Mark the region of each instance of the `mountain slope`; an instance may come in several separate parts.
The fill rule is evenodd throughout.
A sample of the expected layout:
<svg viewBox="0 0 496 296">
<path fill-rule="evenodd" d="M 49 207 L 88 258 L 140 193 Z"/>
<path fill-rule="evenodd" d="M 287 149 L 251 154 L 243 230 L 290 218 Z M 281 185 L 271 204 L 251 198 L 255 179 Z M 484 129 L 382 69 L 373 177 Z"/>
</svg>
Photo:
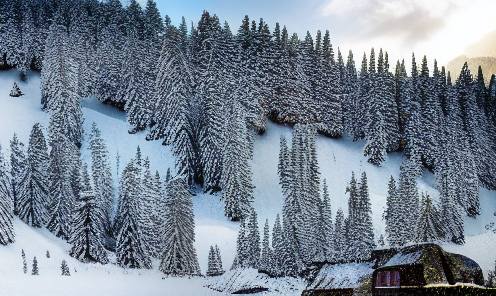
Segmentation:
<svg viewBox="0 0 496 296">
<path fill-rule="evenodd" d="M 0 290 L 12 295 L 25 295 L 35 291 L 51 295 L 76 289 L 83 294 L 106 295 L 111 293 L 135 295 L 140 293 L 139 289 L 146 289 L 146 295 L 161 294 L 165 289 L 175 295 L 218 295 L 212 291 L 202 287 L 203 280 L 171 279 L 161 280 L 162 274 L 157 270 L 159 262 L 154 262 L 154 269 L 149 271 L 137 270 L 125 270 L 112 265 L 82 264 L 67 255 L 69 245 L 54 236 L 45 229 L 33 229 L 16 218 L 14 224 L 17 242 L 6 247 L 0 246 L 0 262 L 5 263 L 0 265 Z M 367 174 L 372 206 L 375 240 L 384 232 L 385 226 L 382 216 L 385 208 L 388 182 L 391 175 L 398 181 L 399 175 L 399 166 L 403 158 L 402 153 L 391 153 L 381 167 L 371 165 L 363 155 L 364 141 L 352 142 L 349 138 L 333 139 L 317 136 L 317 149 L 321 180 L 326 179 L 329 187 L 333 217 L 340 206 L 347 213 L 348 196 L 345 192 L 353 170 L 358 177 L 364 170 Z M 113 107 L 101 104 L 94 98 L 82 99 L 85 135 L 81 152 L 85 162 L 90 164 L 90 152 L 87 148 L 88 136 L 93 121 L 97 123 L 108 146 L 115 186 L 118 180 L 116 161 L 117 151 L 120 157 L 120 171 L 134 155 L 139 144 L 144 157 L 150 156 L 152 171 L 158 170 L 163 177 L 169 167 L 173 170 L 174 160 L 169 147 L 162 146 L 160 141 L 145 141 L 146 130 L 129 136 L 125 114 Z M 9 142 L 15 132 L 26 146 L 33 123 L 40 122 L 44 127 L 45 137 L 49 115 L 40 109 L 39 74 L 30 73 L 28 83 L 19 82 L 17 70 L 0 71 L 0 126 L 0 142 L 5 156 L 9 155 Z M 252 165 L 255 201 L 254 206 L 258 214 L 260 233 L 267 218 L 272 229 L 276 214 L 281 214 L 284 200 L 277 173 L 280 136 L 285 136 L 290 145 L 292 128 L 267 122 L 267 132 L 262 136 L 256 136 Z M 201 269 L 204 274 L 207 269 L 207 258 L 210 245 L 218 244 L 222 256 L 224 270 L 231 266 L 235 255 L 237 231 L 240 223 L 229 222 L 223 213 L 223 203 L 220 199 L 220 194 L 212 195 L 199 193 L 193 198 L 195 217 L 196 248 Z M 493 214 L 496 207 L 496 192 L 480 189 L 480 196 L 482 213 L 477 219 L 467 218 L 465 232 L 467 243 L 463 246 L 443 244 L 447 251 L 463 254 L 477 261 L 482 266 L 485 275 L 493 267 L 496 256 L 491 243 L 496 237 L 493 233 L 484 229 L 485 225 L 496 220 Z M 419 192 L 428 192 L 436 200 L 438 193 L 434 176 L 426 170 L 419 180 Z M 41 276 L 23 278 L 21 249 L 25 249 L 30 272 L 33 256 L 38 258 Z M 69 278 L 60 278 L 60 264 L 63 258 L 67 261 L 73 275 Z M 14 98 L 8 96 L 14 81 L 18 83 L 25 96 Z M 53 256 L 49 259 L 44 256 L 48 249 Z M 78 272 L 72 271 L 75 266 Z"/>
</svg>

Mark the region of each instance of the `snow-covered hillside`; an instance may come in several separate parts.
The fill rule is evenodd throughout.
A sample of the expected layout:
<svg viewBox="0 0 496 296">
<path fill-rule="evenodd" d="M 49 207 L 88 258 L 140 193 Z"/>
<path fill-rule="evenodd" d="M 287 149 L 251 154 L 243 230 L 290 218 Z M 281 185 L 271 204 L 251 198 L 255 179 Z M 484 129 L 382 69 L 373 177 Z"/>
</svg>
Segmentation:
<svg viewBox="0 0 496 296">
<path fill-rule="evenodd" d="M 156 295 L 160 294 L 175 295 L 216 295 L 220 293 L 203 287 L 205 279 L 162 279 L 163 275 L 158 269 L 158 262 L 154 262 L 153 270 L 125 270 L 112 264 L 84 264 L 68 256 L 69 245 L 56 237 L 45 229 L 34 229 L 15 219 L 16 242 L 5 247 L 0 246 L 0 290 L 2 295 L 26 295 L 34 292 L 38 295 L 56 295 L 66 291 L 88 295 Z M 387 187 L 390 176 L 399 178 L 399 166 L 403 158 L 402 153 L 391 153 L 381 167 L 371 165 L 363 155 L 364 142 L 353 142 L 348 138 L 334 139 L 317 136 L 317 145 L 321 179 L 326 179 L 329 187 L 333 217 L 340 206 L 346 214 L 348 196 L 345 192 L 353 170 L 358 177 L 365 170 L 368 178 L 376 241 L 380 234 L 384 234 L 385 224 L 382 217 L 386 204 Z M 161 145 L 161 141 L 145 141 L 146 130 L 130 136 L 125 114 L 113 107 L 101 104 L 95 97 L 82 100 L 85 136 L 81 150 L 84 162 L 90 163 L 90 152 L 87 148 L 89 132 L 94 121 L 100 129 L 109 149 L 115 188 L 118 181 L 116 157 L 120 156 L 120 171 L 135 154 L 138 145 L 141 149 L 143 156 L 150 158 L 152 171 L 158 170 L 163 177 L 168 168 L 174 169 L 174 159 L 169 148 Z M 32 126 L 38 121 L 43 125 L 46 137 L 49 115 L 40 109 L 39 73 L 30 73 L 28 83 L 20 82 L 18 70 L 0 71 L 0 142 L 5 157 L 9 155 L 9 142 L 15 132 L 26 146 Z M 280 137 L 284 136 L 291 143 L 291 128 L 267 122 L 267 132 L 262 136 L 256 136 L 252 165 L 255 202 L 254 206 L 258 214 L 260 234 L 267 217 L 271 230 L 277 213 L 281 214 L 284 201 L 277 173 Z M 223 261 L 224 270 L 231 266 L 235 255 L 237 231 L 240 223 L 231 222 L 224 216 L 223 203 L 220 199 L 220 194 L 214 195 L 199 193 L 193 199 L 195 218 L 196 249 L 202 273 L 206 271 L 210 245 L 218 245 Z M 466 255 L 479 263 L 485 275 L 493 268 L 496 256 L 492 242 L 496 239 L 496 235 L 485 229 L 485 225 L 496 220 L 493 214 L 496 209 L 496 192 L 480 189 L 480 197 L 482 214 L 475 219 L 466 218 L 466 244 L 462 246 L 448 244 L 442 245 L 447 251 Z M 423 176 L 418 182 L 420 192 L 427 192 L 434 197 L 438 196 L 435 177 L 425 170 Z M 26 252 L 29 274 L 34 255 L 38 258 L 40 273 L 38 277 L 23 274 L 21 248 Z M 25 95 L 14 99 L 8 95 L 15 80 Z M 65 259 L 70 267 L 71 277 L 60 277 L 60 263 Z M 47 250 L 51 253 L 50 259 L 45 256 Z"/>
</svg>

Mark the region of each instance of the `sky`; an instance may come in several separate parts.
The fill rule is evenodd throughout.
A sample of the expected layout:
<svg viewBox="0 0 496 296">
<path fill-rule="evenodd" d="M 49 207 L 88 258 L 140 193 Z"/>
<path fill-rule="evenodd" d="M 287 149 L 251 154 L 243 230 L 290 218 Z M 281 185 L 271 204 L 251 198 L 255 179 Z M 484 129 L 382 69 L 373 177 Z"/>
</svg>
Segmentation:
<svg viewBox="0 0 496 296">
<path fill-rule="evenodd" d="M 192 21 L 196 26 L 204 9 L 211 14 L 217 14 L 222 23 L 226 20 L 235 34 L 245 15 L 258 22 L 262 17 L 272 31 L 276 22 L 286 26 L 290 35 L 295 32 L 303 40 L 308 30 L 314 38 L 318 30 L 324 31 L 329 30 L 332 44 L 336 54 L 339 47 L 345 61 L 351 48 L 356 65 L 360 65 L 364 52 L 369 56 L 371 48 L 375 47 L 376 57 L 380 47 L 388 53 L 392 71 L 397 60 L 405 59 L 406 66 L 410 66 L 412 52 L 414 53 L 418 64 L 425 54 L 431 69 L 435 58 L 439 65 L 444 65 L 450 60 L 464 53 L 465 47 L 477 41 L 490 32 L 496 30 L 496 0 L 252 0 L 248 1 L 230 0 L 155 0 L 163 18 L 167 14 L 171 19 L 173 24 L 178 26 L 183 16 L 190 27 Z M 147 0 L 138 0 L 144 7 Z"/>
</svg>

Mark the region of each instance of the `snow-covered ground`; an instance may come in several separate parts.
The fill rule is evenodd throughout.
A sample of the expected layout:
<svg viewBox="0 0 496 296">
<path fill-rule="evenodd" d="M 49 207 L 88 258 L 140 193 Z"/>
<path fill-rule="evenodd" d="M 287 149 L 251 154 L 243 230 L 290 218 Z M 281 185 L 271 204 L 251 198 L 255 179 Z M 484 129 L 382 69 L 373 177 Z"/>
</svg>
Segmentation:
<svg viewBox="0 0 496 296">
<path fill-rule="evenodd" d="M 65 293 L 87 295 L 215 295 L 220 294 L 202 286 L 207 283 L 205 279 L 162 279 L 163 274 L 158 271 L 158 262 L 154 262 L 154 270 L 125 270 L 114 265 L 82 264 L 67 255 L 67 251 L 70 246 L 43 229 L 35 229 L 15 220 L 16 242 L 5 247 L 0 245 L 0 295 L 26 295 L 34 292 L 38 295 L 59 295 Z M 364 170 L 367 174 L 376 239 L 384 232 L 385 226 L 382 216 L 385 208 L 388 182 L 391 175 L 398 181 L 399 167 L 403 157 L 400 153 L 389 154 L 386 162 L 379 167 L 369 164 L 363 154 L 364 141 L 352 142 L 349 138 L 329 139 L 318 135 L 317 145 L 321 179 L 327 179 L 334 216 L 340 206 L 346 215 L 348 195 L 344 193 L 353 172 L 358 180 Z M 174 169 L 174 158 L 169 147 L 162 146 L 160 141 L 145 141 L 146 131 L 131 135 L 126 132 L 129 128 L 124 113 L 111 106 L 101 104 L 95 97 L 82 99 L 84 119 L 85 139 L 81 150 L 84 161 L 89 164 L 91 159 L 87 145 L 92 123 L 96 122 L 108 147 L 115 186 L 118 180 L 116 161 L 117 152 L 120 157 L 120 171 L 134 155 L 138 144 L 144 157 L 148 156 L 151 161 L 151 169 L 164 176 L 168 168 Z M 27 147 L 32 126 L 37 122 L 42 123 L 46 137 L 49 115 L 40 109 L 39 73 L 30 73 L 28 83 L 20 82 L 17 70 L 0 71 L 0 142 L 5 157 L 9 155 L 9 142 L 15 132 Z M 267 132 L 262 136 L 256 136 L 254 155 L 252 165 L 255 200 L 254 206 L 258 214 L 260 233 L 263 233 L 265 218 L 269 219 L 271 231 L 277 213 L 282 214 L 283 197 L 277 173 L 277 166 L 279 150 L 279 139 L 283 134 L 291 144 L 291 128 L 267 122 Z M 239 223 L 230 222 L 223 214 L 223 204 L 219 195 L 199 194 L 193 198 L 195 217 L 196 249 L 201 269 L 204 274 L 207 268 L 209 246 L 218 244 L 225 269 L 229 269 L 235 256 L 236 240 Z M 468 256 L 480 264 L 485 274 L 494 267 L 496 256 L 493 245 L 496 238 L 494 233 L 485 231 L 485 225 L 496 220 L 493 214 L 496 209 L 496 192 L 480 189 L 482 214 L 475 219 L 466 218 L 466 245 L 442 244 L 447 251 Z M 423 176 L 418 181 L 420 192 L 427 192 L 434 197 L 438 196 L 434 176 L 425 170 Z M 25 250 L 30 272 L 33 256 L 38 258 L 40 269 L 40 276 L 23 275 L 21 249 Z M 25 95 L 18 99 L 8 96 L 15 80 Z M 60 277 L 60 265 L 63 258 L 71 268 L 71 277 Z M 48 249 L 52 256 L 48 259 L 45 255 Z M 269 294 L 278 294 L 275 290 Z"/>
</svg>

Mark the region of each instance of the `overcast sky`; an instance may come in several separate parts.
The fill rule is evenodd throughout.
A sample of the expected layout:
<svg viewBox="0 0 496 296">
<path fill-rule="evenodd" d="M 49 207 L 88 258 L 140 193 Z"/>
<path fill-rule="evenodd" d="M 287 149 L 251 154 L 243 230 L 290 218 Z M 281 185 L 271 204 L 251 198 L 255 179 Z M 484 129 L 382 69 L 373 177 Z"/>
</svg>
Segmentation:
<svg viewBox="0 0 496 296">
<path fill-rule="evenodd" d="M 336 52 L 339 46 L 345 60 L 348 55 L 348 51 L 352 48 L 356 65 L 359 66 L 365 51 L 369 56 L 371 47 L 375 47 L 376 53 L 381 47 L 389 54 L 392 71 L 397 59 L 404 59 L 409 68 L 412 52 L 414 52 L 418 63 L 425 54 L 431 69 L 435 57 L 442 66 L 453 58 L 464 53 L 465 46 L 477 41 L 490 31 L 496 30 L 496 0 L 301 0 L 160 0 L 155 0 L 162 16 L 169 15 L 174 25 L 178 25 L 184 15 L 189 27 L 192 21 L 196 26 L 205 8 L 211 14 L 217 14 L 221 21 L 227 20 L 234 34 L 237 31 L 245 14 L 258 22 L 261 17 L 268 23 L 272 31 L 276 22 L 286 26 L 291 35 L 295 31 L 302 40 L 308 31 L 315 37 L 317 30 L 330 30 L 331 41 Z M 138 0 L 143 6 L 147 0 Z"/>
</svg>

